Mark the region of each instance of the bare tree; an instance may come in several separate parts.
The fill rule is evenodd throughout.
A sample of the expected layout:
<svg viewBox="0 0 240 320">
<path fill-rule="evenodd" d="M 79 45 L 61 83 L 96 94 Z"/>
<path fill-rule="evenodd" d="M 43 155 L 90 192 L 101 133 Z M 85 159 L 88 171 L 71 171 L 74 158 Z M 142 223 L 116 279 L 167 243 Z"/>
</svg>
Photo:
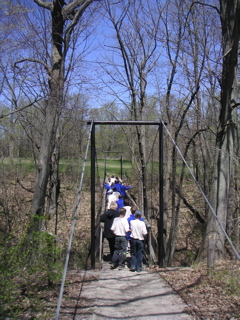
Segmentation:
<svg viewBox="0 0 240 320">
<path fill-rule="evenodd" d="M 110 1 L 105 1 L 105 6 L 107 14 L 116 35 L 116 41 L 108 45 L 108 49 L 114 54 L 114 61 L 109 59 L 109 61 L 100 64 L 115 85 L 122 88 L 121 95 L 115 90 L 115 94 L 120 101 L 123 102 L 128 109 L 128 116 L 133 121 L 145 120 L 145 116 L 146 98 L 148 81 L 150 81 L 152 69 L 154 68 L 160 54 L 157 50 L 158 44 L 158 35 L 161 18 L 160 4 L 157 15 L 148 1 L 140 1 L 134 2 L 126 0 L 119 3 L 119 9 L 115 11 L 115 8 Z M 147 216 L 148 207 L 147 202 L 146 177 L 146 157 L 145 127 L 135 127 L 135 134 L 131 133 L 130 138 L 136 135 L 138 148 L 140 167 L 140 176 L 142 192 L 144 213 Z M 130 141 L 131 150 L 135 149 Z M 159 4 L 155 4 L 156 10 Z M 126 103 L 129 98 L 130 102 Z"/>
<path fill-rule="evenodd" d="M 212 59 L 211 51 L 212 43 L 213 25 L 207 22 L 212 18 L 207 10 L 203 10 L 200 16 L 192 1 L 171 1 L 167 6 L 164 17 L 166 50 L 168 62 L 163 69 L 167 76 L 166 90 L 164 96 L 160 90 L 161 117 L 167 122 L 167 127 L 176 144 L 181 146 L 185 155 L 191 163 L 196 164 L 196 160 L 194 160 L 194 153 L 199 152 L 196 142 L 207 129 L 206 124 L 200 116 L 202 104 L 201 97 L 201 88 L 208 86 L 208 81 L 205 79 L 208 72 L 206 61 Z M 167 228 L 167 220 L 171 210 L 171 218 L 170 231 L 167 238 L 166 251 L 166 264 L 171 265 L 174 255 L 178 232 L 178 227 L 181 208 L 181 201 L 187 201 L 183 198 L 184 170 L 184 163 L 183 170 L 178 176 L 180 158 L 178 158 L 177 150 L 166 134 L 165 144 L 166 148 L 165 193 L 165 207 L 164 217 L 165 231 Z M 193 154 L 189 152 L 192 143 Z M 202 138 L 202 143 L 205 143 Z M 197 212 L 196 207 L 194 212 Z"/>
<path fill-rule="evenodd" d="M 219 118 L 219 129 L 216 141 L 216 148 L 218 152 L 214 181 L 211 193 L 211 204 L 217 215 L 217 221 L 211 212 L 209 212 L 206 230 L 202 247 L 199 254 L 199 259 L 203 259 L 206 257 L 210 239 L 215 236 L 215 259 L 220 259 L 224 256 L 225 240 L 223 229 L 226 231 L 227 215 L 230 197 L 231 183 L 233 171 L 233 161 L 236 150 L 236 125 L 234 122 L 234 114 L 238 105 L 238 65 L 240 30 L 240 2 L 232 0 L 219 0 L 220 10 L 216 9 L 220 15 L 222 31 L 222 45 L 223 59 L 221 83 L 221 110 Z"/>
<path fill-rule="evenodd" d="M 49 180 L 53 194 L 56 202 L 59 186 L 58 172 L 59 150 L 59 136 L 58 132 L 59 122 L 64 102 L 64 94 L 65 82 L 68 76 L 70 69 L 66 69 L 66 60 L 71 61 L 72 55 L 72 45 L 74 45 L 75 38 L 72 37 L 75 29 L 93 0 L 57 1 L 51 1 L 33 0 L 37 5 L 45 11 L 44 20 L 46 24 L 50 21 L 50 44 L 48 40 L 47 31 L 41 40 L 45 41 L 45 47 L 50 53 L 39 55 L 39 59 L 36 56 L 23 58 L 16 63 L 17 66 L 34 64 L 39 66 L 41 70 L 45 70 L 48 77 L 47 93 L 43 107 L 43 128 L 39 143 L 37 146 L 38 154 L 36 158 L 37 162 L 37 173 L 32 206 L 32 216 L 37 219 L 34 228 L 38 229 L 41 228 L 44 211 L 46 193 Z M 33 28 L 35 26 L 31 20 L 31 16 L 28 16 L 29 22 Z M 43 54 L 43 49 L 39 51 Z"/>
</svg>

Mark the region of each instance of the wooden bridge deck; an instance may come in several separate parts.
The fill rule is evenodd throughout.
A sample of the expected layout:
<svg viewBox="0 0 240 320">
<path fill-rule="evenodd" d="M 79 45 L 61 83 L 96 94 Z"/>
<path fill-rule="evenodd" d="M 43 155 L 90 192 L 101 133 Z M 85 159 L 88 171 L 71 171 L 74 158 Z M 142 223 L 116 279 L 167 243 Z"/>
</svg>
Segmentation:
<svg viewBox="0 0 240 320">
<path fill-rule="evenodd" d="M 130 271 L 127 266 L 122 270 L 115 269 L 113 270 L 110 269 L 109 261 L 103 261 L 101 270 L 90 270 L 84 272 L 94 274 L 95 280 L 83 282 L 80 289 L 79 302 L 79 306 L 75 308 L 74 320 L 102 320 L 107 319 L 116 320 L 114 319 L 122 320 L 126 319 L 137 320 L 149 320 L 153 319 L 166 320 L 189 320 L 194 319 L 184 311 L 187 307 L 180 297 L 173 291 L 157 272 L 152 271 L 145 267 L 143 271 L 139 273 Z M 103 249 L 103 257 L 106 259 L 107 252 Z M 81 299 L 84 299 L 84 307 L 81 307 Z M 64 317 L 60 317 L 60 319 L 67 319 Z M 129 254 L 126 260 L 130 259 Z M 105 244 L 104 248 L 107 248 Z"/>
</svg>

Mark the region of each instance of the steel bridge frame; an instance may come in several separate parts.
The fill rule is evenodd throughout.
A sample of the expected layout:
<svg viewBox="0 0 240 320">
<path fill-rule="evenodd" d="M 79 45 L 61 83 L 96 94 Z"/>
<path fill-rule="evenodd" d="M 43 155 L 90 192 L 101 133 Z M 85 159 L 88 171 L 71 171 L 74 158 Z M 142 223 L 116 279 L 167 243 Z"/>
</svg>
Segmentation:
<svg viewBox="0 0 240 320">
<path fill-rule="evenodd" d="M 165 259 L 164 234 L 164 214 L 163 191 L 163 123 L 160 121 L 90 121 L 86 124 L 92 125 L 91 138 L 91 268 L 95 270 L 95 225 L 96 221 L 95 216 L 95 169 L 96 163 L 95 156 L 96 152 L 95 133 L 95 126 L 98 125 L 153 125 L 157 125 L 159 128 L 159 209 L 158 230 L 158 261 L 159 267 L 163 268 Z"/>
</svg>

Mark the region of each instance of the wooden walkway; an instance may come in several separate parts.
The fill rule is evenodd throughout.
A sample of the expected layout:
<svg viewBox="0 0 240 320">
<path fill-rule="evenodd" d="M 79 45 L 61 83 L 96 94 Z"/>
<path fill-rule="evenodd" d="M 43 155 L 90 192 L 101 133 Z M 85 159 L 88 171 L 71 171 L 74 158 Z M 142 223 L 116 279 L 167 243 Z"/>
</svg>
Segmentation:
<svg viewBox="0 0 240 320">
<path fill-rule="evenodd" d="M 82 282 L 80 290 L 78 306 L 76 306 L 73 319 L 69 314 L 68 319 L 81 320 L 123 320 L 127 319 L 136 320 L 149 320 L 153 319 L 157 320 L 194 320 L 191 316 L 186 313 L 187 306 L 182 300 L 162 278 L 157 272 L 151 271 L 146 268 L 140 273 L 130 271 L 127 266 L 122 270 L 115 269 L 111 271 L 109 261 L 104 261 L 102 265 L 102 270 L 94 270 L 84 271 L 90 275 L 85 277 L 88 279 L 93 275 L 96 280 L 90 281 Z M 84 307 L 81 307 L 81 299 L 84 299 Z M 62 313 L 59 319 L 66 319 Z"/>
</svg>

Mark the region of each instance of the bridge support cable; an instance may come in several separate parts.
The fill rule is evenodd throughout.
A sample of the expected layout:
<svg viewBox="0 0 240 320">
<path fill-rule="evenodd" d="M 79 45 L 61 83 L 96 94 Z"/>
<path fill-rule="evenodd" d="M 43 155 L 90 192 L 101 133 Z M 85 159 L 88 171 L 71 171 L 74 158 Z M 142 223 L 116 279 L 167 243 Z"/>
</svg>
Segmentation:
<svg viewBox="0 0 240 320">
<path fill-rule="evenodd" d="M 90 143 L 90 140 L 91 134 L 93 127 L 92 123 L 90 127 L 88 141 L 85 153 L 84 161 L 80 180 L 77 197 L 74 209 L 72 224 L 71 228 L 69 241 L 68 246 L 65 263 L 63 273 L 60 291 L 57 308 L 55 318 L 55 320 L 58 320 L 61 306 L 61 304 L 63 293 L 65 282 L 66 276 L 69 260 L 72 243 L 73 236 L 76 222 L 77 215 L 77 211 L 80 203 L 80 199 L 82 188 L 83 181 L 85 170 L 87 157 Z"/>
<path fill-rule="evenodd" d="M 197 180 L 194 175 L 191 169 L 188 165 L 183 155 L 177 145 L 171 134 L 168 130 L 165 124 L 162 122 L 164 128 L 169 136 L 182 159 L 182 160 L 187 168 L 192 177 L 194 181 L 204 198 L 209 208 L 216 220 L 219 226 L 223 232 L 234 253 L 235 254 L 237 259 L 240 260 L 240 256 L 236 249 L 227 233 L 222 224 L 218 218 L 216 213 L 209 201 L 202 188 Z"/>
</svg>

